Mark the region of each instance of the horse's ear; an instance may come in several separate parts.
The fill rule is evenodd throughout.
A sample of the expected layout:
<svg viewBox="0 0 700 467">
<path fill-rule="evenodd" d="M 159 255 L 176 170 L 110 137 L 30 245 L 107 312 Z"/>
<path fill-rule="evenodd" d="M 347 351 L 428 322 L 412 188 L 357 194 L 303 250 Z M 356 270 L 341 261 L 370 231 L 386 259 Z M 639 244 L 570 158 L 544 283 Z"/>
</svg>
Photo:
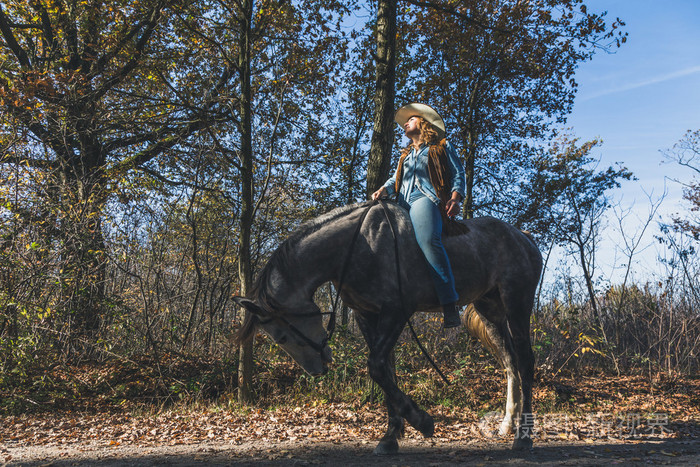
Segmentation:
<svg viewBox="0 0 700 467">
<path fill-rule="evenodd" d="M 259 306 L 254 302 L 244 297 L 234 296 L 233 299 L 237 304 L 243 307 L 248 311 L 253 314 L 259 317 L 265 316 L 269 314 L 266 310 Z"/>
</svg>

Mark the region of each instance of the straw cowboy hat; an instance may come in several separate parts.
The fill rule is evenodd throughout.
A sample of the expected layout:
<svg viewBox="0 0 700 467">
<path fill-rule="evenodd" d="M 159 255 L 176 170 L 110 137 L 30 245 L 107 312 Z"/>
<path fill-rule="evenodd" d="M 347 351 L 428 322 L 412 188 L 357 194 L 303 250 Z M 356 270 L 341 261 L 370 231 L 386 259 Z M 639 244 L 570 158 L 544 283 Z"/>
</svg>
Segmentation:
<svg viewBox="0 0 700 467">
<path fill-rule="evenodd" d="M 428 105 L 419 103 L 411 103 L 399 108 L 395 115 L 395 122 L 403 128 L 404 124 L 413 116 L 418 116 L 422 117 L 436 127 L 441 138 L 445 136 L 446 129 L 444 121 L 437 111 Z"/>
</svg>

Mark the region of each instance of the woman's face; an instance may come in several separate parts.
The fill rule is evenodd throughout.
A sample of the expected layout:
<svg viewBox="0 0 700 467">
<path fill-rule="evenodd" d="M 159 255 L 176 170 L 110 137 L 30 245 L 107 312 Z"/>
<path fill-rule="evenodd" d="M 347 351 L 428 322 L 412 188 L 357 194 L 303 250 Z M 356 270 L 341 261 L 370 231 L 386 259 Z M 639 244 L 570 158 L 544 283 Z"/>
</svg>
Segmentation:
<svg viewBox="0 0 700 467">
<path fill-rule="evenodd" d="M 415 116 L 411 116 L 404 125 L 405 135 L 410 138 L 414 135 L 420 135 L 420 122 L 419 117 Z"/>
</svg>

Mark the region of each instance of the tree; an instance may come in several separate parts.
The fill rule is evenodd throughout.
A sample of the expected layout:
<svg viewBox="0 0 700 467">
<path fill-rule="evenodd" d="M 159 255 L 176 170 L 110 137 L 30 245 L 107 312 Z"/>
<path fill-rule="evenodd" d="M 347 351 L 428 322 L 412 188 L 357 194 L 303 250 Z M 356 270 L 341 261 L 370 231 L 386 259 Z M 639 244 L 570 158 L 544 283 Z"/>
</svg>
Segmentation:
<svg viewBox="0 0 700 467">
<path fill-rule="evenodd" d="M 64 267 L 54 263 L 50 269 L 64 278 L 61 293 L 68 299 L 63 311 L 68 321 L 78 318 L 84 328 L 95 329 L 104 295 L 105 271 L 108 256 L 102 224 L 111 200 L 128 198 L 134 183 L 162 187 L 164 204 L 168 202 L 167 187 L 184 187 L 190 195 L 215 190 L 239 217 L 240 276 L 243 287 L 251 283 L 255 261 L 250 252 L 256 213 L 270 188 L 269 182 L 291 175 L 290 187 L 305 176 L 277 168 L 319 159 L 313 135 L 320 126 L 334 92 L 336 74 L 326 71 L 340 68 L 347 45 L 338 25 L 348 10 L 338 2 L 303 1 L 293 5 L 277 1 L 239 2 L 215 1 L 190 3 L 161 1 L 96 3 L 85 1 L 73 8 L 64 3 L 20 2 L 3 3 L 0 9 L 1 56 L 0 97 L 3 109 L 0 133 L 0 165 L 29 174 L 44 185 L 32 187 L 48 215 L 24 205 L 14 189 L 0 191 L 5 217 L 20 216 L 25 229 L 31 228 L 37 216 L 46 218 L 42 246 L 57 252 L 56 257 L 71 263 Z M 209 157 L 210 167 L 196 169 L 228 176 L 216 186 L 200 186 L 187 161 L 204 147 L 212 148 L 220 157 Z M 306 183 L 297 184 L 307 192 L 313 188 Z"/>
<path fill-rule="evenodd" d="M 683 217 L 677 214 L 673 216 L 671 222 L 661 224 L 661 235 L 658 239 L 672 251 L 674 257 L 662 261 L 682 271 L 682 277 L 678 281 L 682 283 L 682 289 L 691 292 L 686 295 L 695 306 L 700 302 L 700 289 L 698 285 L 697 262 L 697 243 L 700 239 L 700 182 L 696 177 L 684 184 L 683 199 L 689 204 L 689 213 Z M 700 130 L 689 130 L 679 142 L 670 150 L 664 151 L 665 158 L 691 170 L 695 175 L 700 174 Z"/>
<path fill-rule="evenodd" d="M 375 108 L 373 132 L 367 171 L 367 183 L 366 188 L 368 197 L 386 181 L 389 173 L 394 134 L 395 90 L 396 66 L 397 0 L 378 0 L 376 31 L 375 93 L 374 97 Z"/>
<path fill-rule="evenodd" d="M 618 222 L 619 230 L 622 237 L 621 251 L 624 256 L 625 262 L 623 265 L 624 269 L 624 274 L 621 285 L 619 283 L 619 294 L 613 298 L 614 314 L 615 346 L 619 349 L 622 343 L 622 312 L 627 303 L 630 291 L 634 292 L 634 289 L 630 290 L 628 282 L 632 273 L 632 267 L 634 256 L 640 249 L 645 232 L 652 223 L 660 206 L 665 197 L 666 193 L 664 193 L 656 201 L 649 195 L 649 210 L 646 219 L 637 218 L 635 224 L 639 226 L 638 231 L 628 235 L 626 231 L 625 222 L 626 218 L 631 215 L 632 207 L 624 211 L 619 210 L 614 205 L 613 209 Z M 619 374 L 619 368 L 617 364 L 617 357 L 614 357 Z"/>
<path fill-rule="evenodd" d="M 625 167 L 611 167 L 598 171 L 597 162 L 589 153 L 600 143 L 595 140 L 578 144 L 578 139 L 569 140 L 565 137 L 552 144 L 548 151 L 538 156 L 531 179 L 519 185 L 520 192 L 517 216 L 521 224 L 531 230 L 541 239 L 569 247 L 572 254 L 577 256 L 593 313 L 602 329 L 602 324 L 597 304 L 594 282 L 595 254 L 603 215 L 610 206 L 609 191 L 620 186 L 622 180 L 630 180 L 634 176 Z"/>
<path fill-rule="evenodd" d="M 43 199 L 50 209 L 53 226 L 51 234 L 61 248 L 62 266 L 58 274 L 63 285 L 62 314 L 80 329 L 93 331 L 97 328 L 104 298 L 105 244 L 102 226 L 103 211 L 109 199 L 128 173 L 146 167 L 151 161 L 173 150 L 192 134 L 227 114 L 218 96 L 232 74 L 232 69 L 209 69 L 210 77 L 218 75 L 214 85 L 187 89 L 190 98 L 199 91 L 195 105 L 176 88 L 188 85 L 187 78 L 196 65 L 196 54 L 177 37 L 178 2 L 154 1 L 140 2 L 83 2 L 74 5 L 62 2 L 6 2 L 0 9 L 0 28 L 4 41 L 0 47 L 0 105 L 3 110 L 1 126 L 3 152 L 0 163 L 21 166 L 28 172 L 44 174 Z M 5 207 L 30 223 L 20 205 L 11 203 Z"/>
<path fill-rule="evenodd" d="M 692 237 L 695 241 L 700 241 L 700 200 L 700 182 L 697 178 L 686 183 L 684 191 L 683 197 L 688 203 L 692 214 L 684 218 L 677 216 L 673 218 L 673 227 L 678 231 L 686 234 Z M 700 130 L 693 131 L 689 130 L 681 140 L 670 150 L 663 153 L 668 160 L 674 161 L 682 166 L 687 168 L 694 172 L 696 176 L 700 173 Z"/>
<path fill-rule="evenodd" d="M 423 7 L 410 9 L 411 53 L 401 64 L 409 80 L 401 84 L 404 94 L 432 104 L 443 111 L 453 141 L 462 149 L 467 177 L 464 216 L 470 219 L 477 210 L 501 214 L 509 212 L 510 188 L 529 167 L 529 160 L 537 155 L 534 142 L 551 136 L 554 125 L 561 124 L 571 110 L 576 90 L 575 71 L 580 63 L 591 58 L 596 50 L 625 42 L 626 36 L 619 28 L 624 25 L 618 18 L 609 28 L 605 22 L 605 14 L 591 14 L 581 0 L 559 0 L 551 2 L 519 2 L 484 0 L 466 0 L 455 3 L 437 1 L 409 3 Z M 478 185 L 480 196 L 473 194 Z"/>
</svg>

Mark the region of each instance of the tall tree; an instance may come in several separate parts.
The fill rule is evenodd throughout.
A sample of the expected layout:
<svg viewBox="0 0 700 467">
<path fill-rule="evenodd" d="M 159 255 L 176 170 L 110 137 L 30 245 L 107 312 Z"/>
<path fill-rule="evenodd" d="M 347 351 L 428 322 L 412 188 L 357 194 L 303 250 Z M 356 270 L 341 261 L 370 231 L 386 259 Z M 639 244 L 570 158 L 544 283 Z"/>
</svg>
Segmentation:
<svg viewBox="0 0 700 467">
<path fill-rule="evenodd" d="M 411 8 L 409 21 L 412 40 L 411 54 L 400 65 L 408 68 L 409 81 L 402 83 L 403 93 L 433 104 L 443 112 L 454 142 L 462 149 L 468 182 L 463 214 L 469 219 L 479 208 L 489 212 L 506 212 L 510 195 L 507 187 L 516 182 L 521 167 L 529 167 L 527 160 L 535 156 L 531 142 L 550 137 L 553 125 L 562 123 L 571 109 L 576 90 L 575 71 L 580 63 L 591 58 L 596 50 L 624 42 L 627 35 L 619 30 L 623 23 L 618 19 L 609 27 L 605 22 L 605 14 L 589 13 L 582 0 L 557 0 L 549 2 L 515 2 L 503 0 L 463 0 L 455 3 L 432 0 L 428 2 L 410 1 L 421 8 Z M 475 195 L 474 186 L 479 186 L 480 197 Z"/>
<path fill-rule="evenodd" d="M 382 185 L 387 178 L 390 169 L 391 153 L 394 136 L 394 126 L 393 117 L 395 110 L 396 46 L 397 18 L 397 0 L 379 0 L 377 10 L 376 35 L 375 92 L 374 100 L 375 106 L 374 123 L 367 172 L 367 183 L 366 188 L 368 197 Z"/>
<path fill-rule="evenodd" d="M 173 38 L 167 33 L 173 9 L 169 1 L 121 2 L 28 2 L 4 2 L 0 10 L 0 31 L 4 40 L 0 46 L 0 100 L 3 138 L 7 140 L 11 122 L 20 125 L 22 138 L 9 147 L 0 157 L 1 164 L 16 164 L 46 174 L 45 200 L 51 207 L 56 228 L 54 234 L 63 251 L 64 263 L 60 273 L 64 294 L 62 312 L 81 329 L 94 330 L 99 322 L 99 312 L 104 295 L 104 236 L 101 223 L 102 215 L 110 191 L 128 171 L 141 166 L 172 148 L 203 125 L 202 117 L 217 107 L 211 93 L 204 97 L 198 109 L 184 108 L 166 85 L 164 75 L 187 68 L 187 56 L 167 51 L 166 43 Z M 9 208 L 22 215 L 20 206 L 13 205 Z"/>
<path fill-rule="evenodd" d="M 608 167 L 602 170 L 597 170 L 597 162 L 589 153 L 600 143 L 594 140 L 579 144 L 577 139 L 563 137 L 551 145 L 548 151 L 537 158 L 532 178 L 520 183 L 519 208 L 516 213 L 520 221 L 544 240 L 550 240 L 566 247 L 576 256 L 581 270 L 593 313 L 602 329 L 602 323 L 597 304 L 594 280 L 595 254 L 603 215 L 610 205 L 610 190 L 620 187 L 621 181 L 633 179 L 633 174 L 623 167 Z"/>
<path fill-rule="evenodd" d="M 240 10 L 238 19 L 239 35 L 238 68 L 240 75 L 240 96 L 239 101 L 240 115 L 241 205 L 239 242 L 238 255 L 239 277 L 242 295 L 247 295 L 251 289 L 253 277 L 250 242 L 254 212 L 254 157 L 252 143 L 252 118 L 251 63 L 253 12 L 253 0 L 243 0 L 240 4 Z M 248 403 L 252 401 L 253 349 L 253 342 L 252 338 L 241 344 L 239 360 L 239 391 L 238 396 L 239 402 Z"/>
</svg>

